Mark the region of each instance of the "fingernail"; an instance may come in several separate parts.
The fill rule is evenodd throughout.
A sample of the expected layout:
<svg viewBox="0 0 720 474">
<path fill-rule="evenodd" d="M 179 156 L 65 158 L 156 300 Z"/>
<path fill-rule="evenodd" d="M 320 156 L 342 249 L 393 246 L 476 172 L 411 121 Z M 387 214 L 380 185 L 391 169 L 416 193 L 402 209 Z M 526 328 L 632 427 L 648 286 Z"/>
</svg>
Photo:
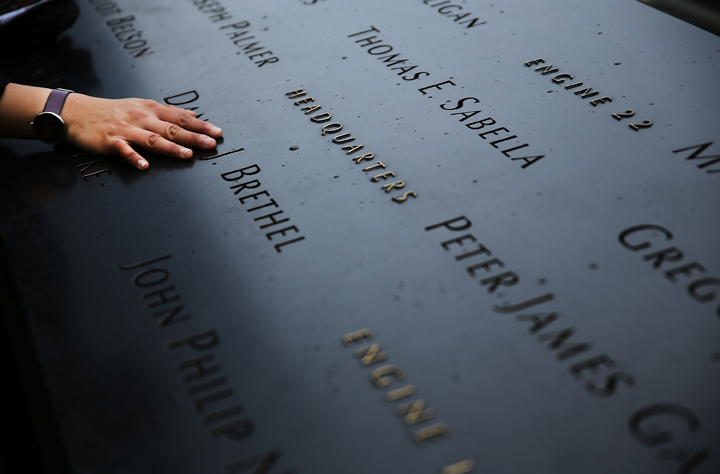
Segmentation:
<svg viewBox="0 0 720 474">
<path fill-rule="evenodd" d="M 213 139 L 208 137 L 204 137 L 202 141 L 205 146 L 214 146 L 215 143 Z"/>
<path fill-rule="evenodd" d="M 190 149 L 184 148 L 181 151 L 182 155 L 187 157 L 191 156 L 192 152 Z"/>
<path fill-rule="evenodd" d="M 140 159 L 137 163 L 139 169 L 143 170 L 147 168 L 149 164 L 148 163 L 146 160 L 142 159 Z"/>
<path fill-rule="evenodd" d="M 217 135 L 222 133 L 222 131 L 219 127 L 215 126 L 213 126 L 211 130 L 212 133 Z"/>
</svg>

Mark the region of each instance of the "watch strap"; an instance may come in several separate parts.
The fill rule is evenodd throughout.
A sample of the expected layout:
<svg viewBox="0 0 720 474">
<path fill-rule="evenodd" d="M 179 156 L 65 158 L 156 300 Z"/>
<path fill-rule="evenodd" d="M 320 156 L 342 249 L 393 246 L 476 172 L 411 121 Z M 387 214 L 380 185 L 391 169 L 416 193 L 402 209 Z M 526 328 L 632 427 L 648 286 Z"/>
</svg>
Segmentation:
<svg viewBox="0 0 720 474">
<path fill-rule="evenodd" d="M 72 91 L 64 89 L 55 89 L 51 91 L 44 108 L 43 112 L 51 112 L 60 115 L 61 112 L 67 97 Z"/>
</svg>

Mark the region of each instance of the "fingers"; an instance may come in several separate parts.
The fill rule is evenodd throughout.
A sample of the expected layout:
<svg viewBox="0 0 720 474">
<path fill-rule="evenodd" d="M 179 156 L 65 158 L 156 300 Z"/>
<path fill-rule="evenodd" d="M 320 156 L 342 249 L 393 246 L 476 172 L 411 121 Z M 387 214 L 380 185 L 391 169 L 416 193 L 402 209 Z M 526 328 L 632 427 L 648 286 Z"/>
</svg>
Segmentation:
<svg viewBox="0 0 720 474">
<path fill-rule="evenodd" d="M 193 112 L 185 110 L 169 105 L 158 113 L 158 117 L 162 120 L 166 122 L 178 125 L 187 130 L 215 138 L 220 138 L 222 135 L 222 130 L 218 127 L 208 122 L 198 119 Z"/>
<path fill-rule="evenodd" d="M 148 130 L 137 129 L 133 135 L 129 137 L 129 141 L 149 151 L 166 156 L 181 159 L 186 159 L 191 158 L 193 154 L 192 150 L 165 138 L 161 135 Z"/>
<path fill-rule="evenodd" d="M 187 147 L 205 149 L 211 149 L 215 147 L 216 143 L 215 139 L 203 134 L 189 131 L 181 125 L 157 120 L 147 126 L 148 130 L 160 135 L 165 139 Z M 184 116 L 188 119 L 197 120 L 186 115 Z"/>
<path fill-rule="evenodd" d="M 192 150 L 189 149 L 167 140 L 158 134 L 143 130 L 138 129 L 137 133 L 133 137 L 129 137 L 129 141 L 149 151 L 174 158 L 185 159 L 192 157 Z M 121 156 L 132 165 L 141 170 L 145 170 L 149 167 L 149 163 L 139 154 L 133 149 L 126 140 L 118 139 L 113 146 L 115 152 Z"/>
<path fill-rule="evenodd" d="M 191 115 L 193 117 L 197 117 L 197 115 L 194 111 L 190 110 L 180 109 L 182 110 L 186 113 Z M 168 104 L 168 105 L 164 106 L 167 108 L 174 109 L 176 109 L 176 107 Z"/>
<path fill-rule="evenodd" d="M 114 146 L 116 153 L 122 157 L 132 165 L 141 170 L 148 169 L 149 163 L 140 155 L 126 142 L 122 140 L 118 140 Z"/>
<path fill-rule="evenodd" d="M 159 135 L 167 140 L 186 147 L 205 149 L 212 149 L 217 145 L 214 137 L 219 138 L 222 134 L 222 130 L 214 125 L 198 119 L 192 111 L 188 111 L 172 106 L 162 106 L 153 101 L 147 101 L 147 105 L 154 109 L 155 115 L 152 119 L 145 121 L 144 128 Z M 160 141 L 157 146 L 153 143 L 137 143 L 145 148 L 155 150 L 160 149 L 162 154 L 183 158 L 189 157 L 186 152 L 171 148 L 168 144 Z M 147 141 L 147 136 L 142 138 Z"/>
</svg>

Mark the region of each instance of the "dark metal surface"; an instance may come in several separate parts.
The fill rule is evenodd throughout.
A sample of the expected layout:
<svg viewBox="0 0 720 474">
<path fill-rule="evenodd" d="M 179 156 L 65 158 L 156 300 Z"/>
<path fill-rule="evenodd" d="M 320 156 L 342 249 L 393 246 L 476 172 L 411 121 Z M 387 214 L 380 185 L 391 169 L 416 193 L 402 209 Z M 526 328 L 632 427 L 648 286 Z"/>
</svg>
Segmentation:
<svg viewBox="0 0 720 474">
<path fill-rule="evenodd" d="M 720 471 L 720 286 L 718 154 L 720 38 L 637 2 L 437 2 L 230 1 L 81 1 L 81 16 L 53 52 L 19 59 L 13 66 L 16 77 L 105 97 L 142 96 L 191 108 L 225 130 L 215 158 L 181 162 L 150 155 L 148 172 L 135 171 L 120 161 L 11 140 L 3 140 L 1 235 L 73 472 L 442 473 L 714 473 Z M 374 337 L 343 344 L 343 336 L 366 328 Z M 388 402 L 389 392 L 412 384 L 415 394 Z M 383 356 L 355 357 L 355 351 L 376 343 Z M 421 399 L 431 412 L 402 406 Z M 401 180 L 405 185 L 385 192 L 383 185 Z M 406 190 L 418 195 L 397 203 Z M 323 106 L 307 115 L 300 107 Z M 350 154 L 341 147 L 364 145 Z M 374 159 L 352 159 L 370 152 Z"/>
</svg>

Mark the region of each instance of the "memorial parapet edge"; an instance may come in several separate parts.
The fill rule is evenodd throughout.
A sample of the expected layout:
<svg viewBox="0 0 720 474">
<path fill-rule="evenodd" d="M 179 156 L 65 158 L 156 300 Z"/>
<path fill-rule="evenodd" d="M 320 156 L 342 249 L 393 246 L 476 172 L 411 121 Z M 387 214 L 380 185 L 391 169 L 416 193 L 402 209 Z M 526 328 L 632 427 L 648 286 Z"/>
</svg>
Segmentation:
<svg viewBox="0 0 720 474">
<path fill-rule="evenodd" d="M 720 196 L 720 95 L 717 88 L 720 38 L 638 2 L 554 2 L 405 0 L 389 2 L 182 0 L 78 0 L 83 13 L 53 55 L 39 53 L 13 66 L 17 77 L 106 97 L 143 96 L 188 109 L 224 128 L 224 141 L 187 163 L 150 155 L 146 173 L 132 169 L 116 159 L 3 139 L 2 240 L 72 472 L 364 473 L 715 473 L 720 471 L 720 225 L 716 214 Z"/>
</svg>

